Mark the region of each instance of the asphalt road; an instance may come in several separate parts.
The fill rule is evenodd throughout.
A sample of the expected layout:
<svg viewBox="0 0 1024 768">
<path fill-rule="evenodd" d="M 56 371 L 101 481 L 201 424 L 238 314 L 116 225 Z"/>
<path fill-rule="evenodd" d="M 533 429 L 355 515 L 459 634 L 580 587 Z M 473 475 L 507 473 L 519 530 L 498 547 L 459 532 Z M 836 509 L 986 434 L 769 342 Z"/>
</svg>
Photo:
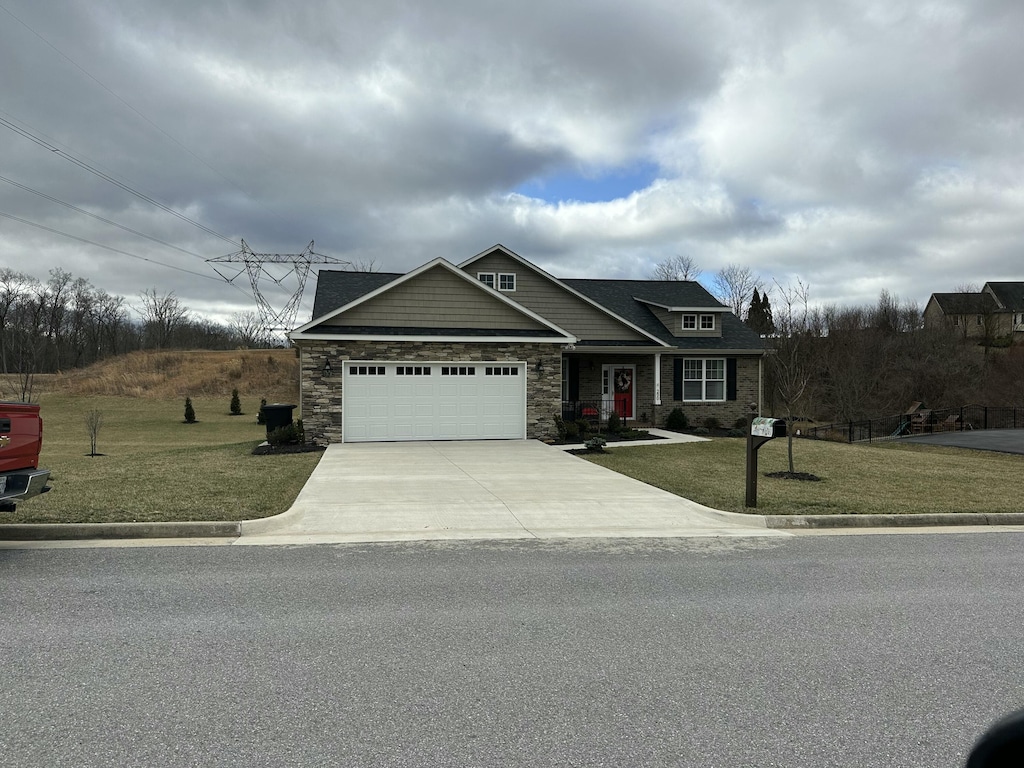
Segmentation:
<svg viewBox="0 0 1024 768">
<path fill-rule="evenodd" d="M 23 766 L 773 766 L 961 766 L 974 739 L 996 717 L 1024 704 L 1021 629 L 1024 624 L 1024 539 L 1019 533 L 794 537 L 786 539 L 573 540 L 268 547 L 0 550 L 0 764 Z"/>
<path fill-rule="evenodd" d="M 905 442 L 954 447 L 1018 454 L 1024 454 L 1024 429 L 992 429 L 990 430 L 955 431 L 901 438 L 901 442 Z"/>
</svg>

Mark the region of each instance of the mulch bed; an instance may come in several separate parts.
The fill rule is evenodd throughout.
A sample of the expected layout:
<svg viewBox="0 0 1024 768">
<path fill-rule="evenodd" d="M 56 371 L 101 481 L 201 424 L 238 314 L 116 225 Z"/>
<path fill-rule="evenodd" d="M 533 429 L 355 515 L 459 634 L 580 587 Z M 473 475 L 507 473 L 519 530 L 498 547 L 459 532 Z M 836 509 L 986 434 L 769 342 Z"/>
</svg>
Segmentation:
<svg viewBox="0 0 1024 768">
<path fill-rule="evenodd" d="M 325 450 L 325 446 L 320 446 L 312 443 L 302 444 L 286 444 L 274 446 L 264 441 L 252 450 L 252 455 L 291 454 L 313 452 L 321 452 Z"/>
<path fill-rule="evenodd" d="M 780 472 L 763 473 L 765 477 L 780 479 L 788 479 L 802 481 L 820 482 L 823 479 L 811 473 L 799 472 L 778 471 Z"/>
</svg>

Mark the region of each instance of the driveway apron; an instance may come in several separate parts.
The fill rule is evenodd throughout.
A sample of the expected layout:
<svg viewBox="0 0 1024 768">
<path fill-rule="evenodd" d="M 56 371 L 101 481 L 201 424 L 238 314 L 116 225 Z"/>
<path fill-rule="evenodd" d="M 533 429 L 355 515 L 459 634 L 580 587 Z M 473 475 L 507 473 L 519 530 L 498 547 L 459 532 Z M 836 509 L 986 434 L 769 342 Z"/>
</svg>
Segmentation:
<svg viewBox="0 0 1024 768">
<path fill-rule="evenodd" d="M 760 518 L 713 510 L 622 475 L 534 440 L 331 444 L 290 510 L 274 518 L 245 522 L 239 544 L 328 541 L 386 541 L 391 540 L 548 538 L 573 537 L 764 536 L 788 535 L 765 528 Z"/>
</svg>

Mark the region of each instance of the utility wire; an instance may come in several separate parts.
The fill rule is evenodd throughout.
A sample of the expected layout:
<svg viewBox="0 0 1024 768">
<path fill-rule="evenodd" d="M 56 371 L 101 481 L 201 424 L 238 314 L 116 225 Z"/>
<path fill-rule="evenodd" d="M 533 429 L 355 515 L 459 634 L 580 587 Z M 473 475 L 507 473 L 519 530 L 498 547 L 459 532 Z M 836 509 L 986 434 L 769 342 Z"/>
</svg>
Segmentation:
<svg viewBox="0 0 1024 768">
<path fill-rule="evenodd" d="M 127 192 L 196 227 L 209 234 L 238 247 L 240 243 L 194 220 L 94 167 L 10 121 L 0 117 L 0 124 L 16 133 L 72 163 Z"/>
<path fill-rule="evenodd" d="M 65 60 L 125 106 L 141 119 L 181 149 L 223 180 L 230 184 L 247 198 L 254 201 L 263 209 L 273 213 L 236 182 L 213 166 L 208 161 L 185 145 L 155 122 L 149 118 L 117 93 L 64 53 L 46 38 L 1 4 L 0 9 L 6 13 Z"/>
<path fill-rule="evenodd" d="M 125 231 L 173 249 L 185 254 L 206 260 L 201 255 L 180 247 L 103 217 L 45 193 L 22 184 L 6 177 L 0 175 L 0 180 L 9 184 L 84 215 L 113 226 Z"/>
</svg>

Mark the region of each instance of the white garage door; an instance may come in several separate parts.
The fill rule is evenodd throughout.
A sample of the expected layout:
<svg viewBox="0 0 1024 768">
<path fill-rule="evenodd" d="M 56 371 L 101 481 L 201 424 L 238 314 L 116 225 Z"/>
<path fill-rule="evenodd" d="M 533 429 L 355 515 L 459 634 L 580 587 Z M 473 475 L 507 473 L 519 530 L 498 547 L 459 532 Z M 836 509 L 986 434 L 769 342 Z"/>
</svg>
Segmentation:
<svg viewBox="0 0 1024 768">
<path fill-rule="evenodd" d="M 430 440 L 525 439 L 525 368 L 523 364 L 502 362 L 407 363 L 351 362 L 345 364 L 343 379 L 343 442 Z"/>
</svg>

